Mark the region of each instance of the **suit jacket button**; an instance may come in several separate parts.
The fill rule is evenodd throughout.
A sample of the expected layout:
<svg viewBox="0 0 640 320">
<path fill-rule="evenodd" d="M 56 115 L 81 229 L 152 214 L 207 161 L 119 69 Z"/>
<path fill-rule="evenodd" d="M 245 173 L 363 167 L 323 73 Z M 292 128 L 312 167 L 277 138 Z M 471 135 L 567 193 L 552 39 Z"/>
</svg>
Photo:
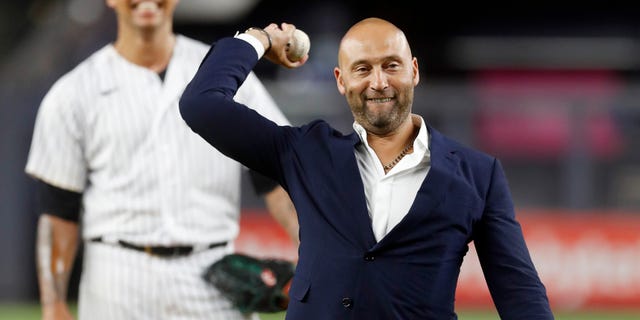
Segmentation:
<svg viewBox="0 0 640 320">
<path fill-rule="evenodd" d="M 373 261 L 375 260 L 375 256 L 370 254 L 366 254 L 364 257 L 364 260 L 367 261 Z"/>
<path fill-rule="evenodd" d="M 353 304 L 353 299 L 351 298 L 346 297 L 342 299 L 342 305 L 346 308 L 351 308 Z"/>
</svg>

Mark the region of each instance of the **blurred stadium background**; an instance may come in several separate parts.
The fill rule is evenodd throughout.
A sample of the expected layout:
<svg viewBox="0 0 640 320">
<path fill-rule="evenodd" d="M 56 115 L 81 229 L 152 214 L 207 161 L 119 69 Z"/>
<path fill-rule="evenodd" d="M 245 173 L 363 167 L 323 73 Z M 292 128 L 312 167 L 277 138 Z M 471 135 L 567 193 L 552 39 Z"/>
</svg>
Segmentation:
<svg viewBox="0 0 640 320">
<path fill-rule="evenodd" d="M 352 120 L 348 107 L 336 89 L 332 74 L 339 38 L 354 21 L 369 16 L 385 17 L 404 29 L 421 66 L 421 85 L 417 88 L 414 110 L 443 132 L 502 159 L 531 252 L 559 319 L 614 319 L 622 311 L 621 319 L 640 319 L 640 105 L 640 23 L 637 7 L 607 2 L 607 7 L 531 4 L 506 5 L 500 4 L 471 7 L 461 4 L 421 4 L 427 9 L 417 10 L 415 1 L 374 1 L 306 0 L 304 4 L 272 0 L 182 0 L 176 15 L 175 31 L 209 42 L 251 26 L 263 26 L 271 22 L 289 21 L 308 33 L 312 41 L 310 62 L 298 70 L 279 69 L 267 63 L 259 63 L 256 70 L 294 125 L 320 116 L 347 132 Z M 36 0 L 28 1 L 3 1 L 0 5 L 0 243 L 0 319 L 32 319 L 38 294 L 34 266 L 34 239 L 37 214 L 34 210 L 33 183 L 23 172 L 36 113 L 40 100 L 54 81 L 89 54 L 115 38 L 115 19 L 102 0 Z M 274 226 L 250 188 L 243 188 L 243 230 L 237 246 L 243 251 L 263 255 L 296 257 L 283 232 Z M 462 319 L 497 319 L 473 249 L 463 264 L 456 302 Z M 77 271 L 69 295 L 76 298 Z M 257 233 L 262 239 L 269 234 L 272 241 L 256 241 Z"/>
</svg>

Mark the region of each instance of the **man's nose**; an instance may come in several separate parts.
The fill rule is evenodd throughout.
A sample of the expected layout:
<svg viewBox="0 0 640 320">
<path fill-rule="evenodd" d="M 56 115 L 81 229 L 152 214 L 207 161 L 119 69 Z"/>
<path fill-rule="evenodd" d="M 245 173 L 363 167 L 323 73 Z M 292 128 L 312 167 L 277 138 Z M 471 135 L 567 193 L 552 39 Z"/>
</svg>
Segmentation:
<svg viewBox="0 0 640 320">
<path fill-rule="evenodd" d="M 388 86 L 388 81 L 387 76 L 382 69 L 378 68 L 375 68 L 372 73 L 372 78 L 370 84 L 371 89 L 378 91 L 386 89 Z"/>
</svg>

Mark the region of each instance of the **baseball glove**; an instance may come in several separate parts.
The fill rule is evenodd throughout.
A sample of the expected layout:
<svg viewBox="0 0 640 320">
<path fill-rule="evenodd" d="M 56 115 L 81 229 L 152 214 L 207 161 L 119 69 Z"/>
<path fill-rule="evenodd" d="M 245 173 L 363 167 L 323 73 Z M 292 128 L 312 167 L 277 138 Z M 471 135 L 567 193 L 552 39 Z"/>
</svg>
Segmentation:
<svg viewBox="0 0 640 320">
<path fill-rule="evenodd" d="M 277 259 L 260 259 L 241 254 L 230 254 L 215 262 L 206 269 L 203 275 L 205 281 L 213 285 L 243 313 L 258 312 L 277 312 L 286 310 L 289 301 L 288 290 L 295 268 L 293 263 L 285 260 Z"/>
</svg>

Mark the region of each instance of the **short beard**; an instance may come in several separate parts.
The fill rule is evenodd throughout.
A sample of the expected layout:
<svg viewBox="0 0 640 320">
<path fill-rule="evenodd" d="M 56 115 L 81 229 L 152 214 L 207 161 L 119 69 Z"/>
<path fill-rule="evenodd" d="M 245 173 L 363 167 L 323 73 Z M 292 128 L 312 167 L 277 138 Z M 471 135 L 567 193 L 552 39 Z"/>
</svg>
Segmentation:
<svg viewBox="0 0 640 320">
<path fill-rule="evenodd" d="M 368 109 L 363 109 L 363 116 L 369 125 L 377 129 L 376 131 L 383 132 L 387 132 L 393 129 L 394 124 L 398 123 L 399 113 L 400 110 L 396 107 L 388 112 L 382 113 L 376 113 L 372 112 Z"/>
<path fill-rule="evenodd" d="M 368 130 L 378 135 L 384 135 L 397 129 L 402 123 L 408 115 L 410 111 L 410 107 L 412 100 L 410 97 L 406 97 L 409 104 L 405 105 L 397 103 L 389 112 L 379 113 L 372 112 L 366 107 L 366 103 L 363 104 L 360 110 L 361 111 L 356 120 Z"/>
</svg>

